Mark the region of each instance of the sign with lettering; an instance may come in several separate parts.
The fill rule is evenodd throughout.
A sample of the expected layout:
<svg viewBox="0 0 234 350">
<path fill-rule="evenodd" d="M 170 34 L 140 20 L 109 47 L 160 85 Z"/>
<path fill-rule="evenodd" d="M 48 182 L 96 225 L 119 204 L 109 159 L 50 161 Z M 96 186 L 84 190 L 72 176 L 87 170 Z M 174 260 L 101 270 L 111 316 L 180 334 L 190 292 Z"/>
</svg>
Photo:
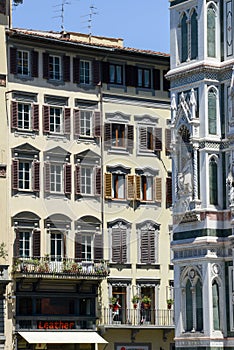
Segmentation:
<svg viewBox="0 0 234 350">
<path fill-rule="evenodd" d="M 75 327 L 75 322 L 73 321 L 38 321 L 37 324 L 37 328 L 40 329 L 74 329 Z"/>
</svg>

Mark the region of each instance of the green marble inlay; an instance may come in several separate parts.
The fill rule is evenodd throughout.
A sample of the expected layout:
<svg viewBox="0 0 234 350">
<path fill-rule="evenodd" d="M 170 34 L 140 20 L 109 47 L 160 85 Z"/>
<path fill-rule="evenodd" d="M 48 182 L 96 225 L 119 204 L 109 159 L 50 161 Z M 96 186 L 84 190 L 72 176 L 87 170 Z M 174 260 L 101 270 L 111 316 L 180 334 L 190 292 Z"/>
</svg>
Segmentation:
<svg viewBox="0 0 234 350">
<path fill-rule="evenodd" d="M 174 233 L 173 238 L 174 241 L 179 240 L 195 238 L 208 236 L 217 237 L 227 237 L 231 235 L 232 234 L 231 229 L 222 230 L 220 229 L 207 229 L 209 228 L 206 229 L 196 230 L 180 232 Z"/>
</svg>

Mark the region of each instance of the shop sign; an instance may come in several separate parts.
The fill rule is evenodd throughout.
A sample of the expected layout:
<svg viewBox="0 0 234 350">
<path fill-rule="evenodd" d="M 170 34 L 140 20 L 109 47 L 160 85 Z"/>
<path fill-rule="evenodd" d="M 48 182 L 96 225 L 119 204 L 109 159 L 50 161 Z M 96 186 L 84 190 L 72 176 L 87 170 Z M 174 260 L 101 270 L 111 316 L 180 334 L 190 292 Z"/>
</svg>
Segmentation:
<svg viewBox="0 0 234 350">
<path fill-rule="evenodd" d="M 37 326 L 38 329 L 74 329 L 75 327 L 75 322 L 73 321 L 38 321 Z"/>
<path fill-rule="evenodd" d="M 126 345 L 122 344 L 124 345 L 118 345 L 116 346 L 116 350 L 149 350 L 149 346 L 145 345 L 140 345 L 134 344 L 130 345 Z"/>
</svg>

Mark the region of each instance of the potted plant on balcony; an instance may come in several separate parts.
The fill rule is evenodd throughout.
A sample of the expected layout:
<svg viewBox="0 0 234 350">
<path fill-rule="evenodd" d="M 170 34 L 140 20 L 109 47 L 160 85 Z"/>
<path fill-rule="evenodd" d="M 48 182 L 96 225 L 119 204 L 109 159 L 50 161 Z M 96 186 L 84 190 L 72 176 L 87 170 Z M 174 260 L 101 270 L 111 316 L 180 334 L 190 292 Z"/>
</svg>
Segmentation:
<svg viewBox="0 0 234 350">
<path fill-rule="evenodd" d="M 117 298 L 112 296 L 109 300 L 109 304 L 110 308 L 114 308 L 113 307 L 116 303 L 117 302 Z"/>
<path fill-rule="evenodd" d="M 149 309 L 151 304 L 151 298 L 147 296 L 143 296 L 141 299 L 141 302 L 144 309 Z"/>
<path fill-rule="evenodd" d="M 131 298 L 133 299 L 131 300 L 133 304 L 134 309 L 136 309 L 139 301 L 140 299 L 141 298 L 137 295 L 135 295 Z"/>
<path fill-rule="evenodd" d="M 172 299 L 167 299 L 167 308 L 170 310 L 174 302 L 174 300 Z"/>
</svg>

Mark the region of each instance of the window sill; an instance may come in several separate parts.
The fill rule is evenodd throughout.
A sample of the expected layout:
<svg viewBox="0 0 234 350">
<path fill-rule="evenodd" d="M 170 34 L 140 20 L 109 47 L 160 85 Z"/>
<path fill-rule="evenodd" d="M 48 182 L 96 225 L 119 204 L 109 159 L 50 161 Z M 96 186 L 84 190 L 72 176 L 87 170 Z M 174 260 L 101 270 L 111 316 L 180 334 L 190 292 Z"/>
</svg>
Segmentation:
<svg viewBox="0 0 234 350">
<path fill-rule="evenodd" d="M 66 141 L 70 138 L 68 137 L 64 134 L 58 134 L 48 133 L 47 135 L 47 139 L 52 139 L 56 141 L 61 141 L 61 140 L 65 142 Z"/>
<path fill-rule="evenodd" d="M 155 269 L 160 270 L 160 264 L 151 263 L 153 264 L 147 263 L 138 263 L 137 265 L 136 263 L 136 268 L 139 269 Z"/>
<path fill-rule="evenodd" d="M 130 269 L 132 268 L 132 264 L 128 263 L 124 263 L 124 262 L 122 263 L 110 262 L 109 265 L 110 268 L 115 268 L 119 271 L 123 270 L 124 269 Z"/>
<path fill-rule="evenodd" d="M 88 144 L 92 143 L 92 144 L 96 145 L 95 138 L 92 136 L 89 137 L 85 136 L 80 136 L 78 137 L 77 137 L 76 141 L 78 144 L 81 143 Z"/>
<path fill-rule="evenodd" d="M 156 157 L 160 158 L 160 152 L 162 151 L 146 150 L 138 150 L 137 153 L 138 156 L 145 156 Z"/>
<path fill-rule="evenodd" d="M 65 85 L 65 82 L 63 80 L 59 80 L 47 79 L 47 82 L 50 84 L 55 85 L 53 86 Z"/>
<path fill-rule="evenodd" d="M 129 155 L 129 151 L 127 149 L 121 148 L 112 148 L 108 150 L 107 153 L 110 154 L 122 154 Z"/>
<path fill-rule="evenodd" d="M 35 131 L 31 130 L 24 131 L 22 130 L 18 130 L 18 129 L 14 131 L 15 138 L 16 137 L 22 137 L 26 138 L 28 137 L 35 138 L 36 136 L 36 135 Z"/>
<path fill-rule="evenodd" d="M 24 75 L 16 74 L 15 77 L 20 80 L 23 81 L 34 81 L 32 80 L 35 78 L 31 77 L 31 75 Z"/>
</svg>

